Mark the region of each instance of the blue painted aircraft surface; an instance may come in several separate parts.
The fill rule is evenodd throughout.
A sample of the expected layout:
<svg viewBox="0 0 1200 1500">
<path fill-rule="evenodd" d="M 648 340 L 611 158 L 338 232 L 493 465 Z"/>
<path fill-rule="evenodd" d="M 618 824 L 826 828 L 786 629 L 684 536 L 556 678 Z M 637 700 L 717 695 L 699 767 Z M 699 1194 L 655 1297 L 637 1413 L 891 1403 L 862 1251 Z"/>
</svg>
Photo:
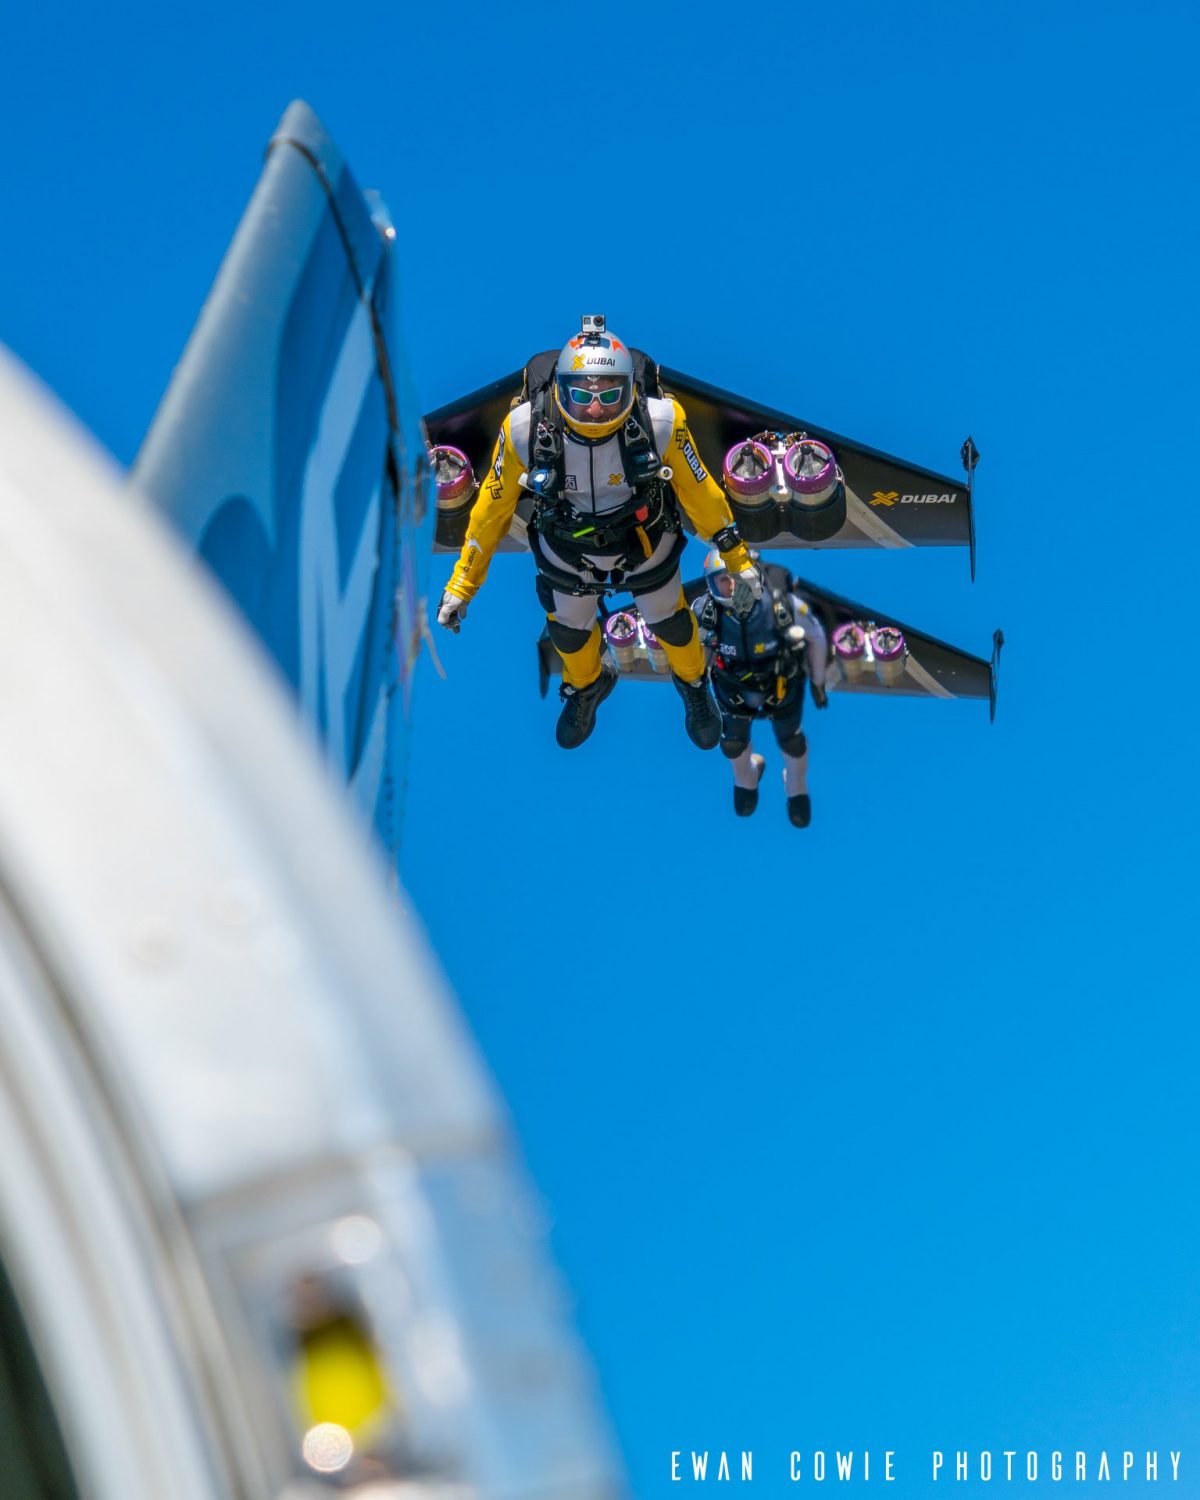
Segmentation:
<svg viewBox="0 0 1200 1500">
<path fill-rule="evenodd" d="M 394 235 L 381 203 L 360 191 L 312 111 L 293 104 L 271 141 L 264 171 L 129 481 L 19 365 L 0 350 L 0 692 L 0 1086 L 0 1368 L 13 1383 L 0 1407 L 5 1500 L 233 1500 L 282 1494 L 612 1500 L 624 1482 L 545 1248 L 545 1220 L 515 1157 L 503 1109 L 420 934 L 366 855 L 364 829 L 331 792 L 297 730 L 296 705 L 395 865 L 432 516 L 423 435 L 393 329 Z"/>
<path fill-rule="evenodd" d="M 423 632 L 425 571 L 432 544 L 431 482 L 423 430 L 395 322 L 395 230 L 378 195 L 362 192 L 316 115 L 300 101 L 290 105 L 269 143 L 264 170 L 133 468 L 133 481 L 158 504 L 221 581 L 289 682 L 337 774 L 348 786 L 394 864 L 402 815 L 413 671 Z"/>
</svg>

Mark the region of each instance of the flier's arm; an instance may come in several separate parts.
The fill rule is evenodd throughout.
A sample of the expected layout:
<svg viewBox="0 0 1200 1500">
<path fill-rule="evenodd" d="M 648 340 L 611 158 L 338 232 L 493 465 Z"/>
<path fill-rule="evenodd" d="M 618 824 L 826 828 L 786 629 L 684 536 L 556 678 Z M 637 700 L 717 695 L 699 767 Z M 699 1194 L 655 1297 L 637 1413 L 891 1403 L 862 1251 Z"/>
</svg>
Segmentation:
<svg viewBox="0 0 1200 1500">
<path fill-rule="evenodd" d="M 511 414 L 505 417 L 492 454 L 490 466 L 470 514 L 467 537 L 446 589 L 466 602 L 471 600 L 485 581 L 492 554 L 509 530 L 521 492 L 520 478 L 524 470 L 524 462 L 514 449 L 510 425 Z"/>
<path fill-rule="evenodd" d="M 667 461 L 673 469 L 672 485 L 680 504 L 700 535 L 705 538 L 712 538 L 735 523 L 724 493 L 704 467 L 688 427 L 685 414 L 678 401 L 673 398 L 674 420 Z M 721 552 L 728 571 L 735 576 L 753 565 L 744 543 L 739 540 L 727 551 Z"/>
<path fill-rule="evenodd" d="M 827 636 L 819 615 L 806 601 L 793 592 L 791 598 L 795 620 L 804 630 L 807 641 L 807 658 L 808 674 L 814 687 L 823 688 L 825 684 L 828 655 L 828 643 Z"/>
</svg>

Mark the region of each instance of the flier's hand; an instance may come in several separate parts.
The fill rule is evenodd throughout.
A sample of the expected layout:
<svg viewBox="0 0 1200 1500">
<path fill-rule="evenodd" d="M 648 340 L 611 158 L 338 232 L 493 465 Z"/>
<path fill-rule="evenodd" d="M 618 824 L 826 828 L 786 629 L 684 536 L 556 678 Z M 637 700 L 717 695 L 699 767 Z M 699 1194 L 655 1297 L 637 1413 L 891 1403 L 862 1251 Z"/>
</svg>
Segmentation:
<svg viewBox="0 0 1200 1500">
<path fill-rule="evenodd" d="M 825 709 L 828 705 L 828 695 L 825 686 L 810 681 L 810 689 L 813 702 L 817 709 Z"/>
<path fill-rule="evenodd" d="M 748 615 L 753 607 L 763 596 L 763 577 L 755 566 L 751 565 L 740 569 L 734 577 L 733 607 L 735 613 L 741 616 Z"/>
<path fill-rule="evenodd" d="M 738 577 L 746 584 L 756 602 L 763 597 L 763 577 L 756 566 L 752 565 L 739 571 Z"/>
<path fill-rule="evenodd" d="M 457 634 L 466 614 L 467 603 L 459 596 L 448 589 L 443 592 L 437 616 L 438 623 Z"/>
</svg>

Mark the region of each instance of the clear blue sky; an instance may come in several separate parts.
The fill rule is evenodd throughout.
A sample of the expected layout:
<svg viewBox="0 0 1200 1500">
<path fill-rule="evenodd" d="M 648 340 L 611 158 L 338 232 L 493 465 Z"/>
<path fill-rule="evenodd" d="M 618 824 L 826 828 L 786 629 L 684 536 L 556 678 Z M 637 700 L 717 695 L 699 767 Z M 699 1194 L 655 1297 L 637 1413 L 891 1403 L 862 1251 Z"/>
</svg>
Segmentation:
<svg viewBox="0 0 1200 1500">
<path fill-rule="evenodd" d="M 1196 682 L 1191 466 L 1196 452 L 1196 20 L 1183 4 L 635 7 L 613 1 L 558 7 L 237 6 L 224 1 L 178 15 L 157 6 L 9 8 L 0 117 L 6 154 L 0 265 L 0 333 L 128 463 L 150 418 L 256 177 L 264 143 L 288 100 L 305 96 L 401 225 L 405 331 L 417 387 L 430 409 L 568 336 L 585 307 L 663 361 L 949 473 L 968 430 L 979 443 L 979 582 L 958 553 L 803 555 L 813 578 L 983 655 L 998 623 L 1007 635 L 996 726 L 980 705 L 841 700 L 811 719 L 813 827 L 788 827 L 774 761 L 754 820 L 732 818 L 726 763 L 686 742 L 674 694 L 626 685 L 605 707 L 593 741 L 570 757 L 553 746 L 553 707 L 537 699 L 533 642 L 540 624 L 528 558 L 501 558 L 461 637 L 443 643 L 449 682 L 422 675 L 405 877 L 509 1104 L 528 1161 L 555 1215 L 555 1239 L 639 1495 L 665 1496 L 671 1448 L 754 1448 L 759 1493 L 781 1494 L 790 1448 L 896 1449 L 900 1496 L 923 1495 L 930 1449 L 1151 1449 L 1184 1451 L 1180 1494 L 1200 1494 L 1200 1219 L 1197 1203 Z"/>
</svg>

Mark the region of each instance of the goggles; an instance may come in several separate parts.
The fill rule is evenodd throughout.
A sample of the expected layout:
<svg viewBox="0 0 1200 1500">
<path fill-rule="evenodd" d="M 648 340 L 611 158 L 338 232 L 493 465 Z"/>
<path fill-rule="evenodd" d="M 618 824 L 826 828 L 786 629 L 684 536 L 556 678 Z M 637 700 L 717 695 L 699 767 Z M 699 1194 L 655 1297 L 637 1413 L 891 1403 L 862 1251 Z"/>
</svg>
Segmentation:
<svg viewBox="0 0 1200 1500">
<path fill-rule="evenodd" d="M 594 400 L 598 400 L 603 407 L 612 407 L 620 404 L 625 396 L 625 389 L 621 386 L 595 391 L 573 386 L 566 386 L 567 400 L 574 405 L 582 407 L 590 406 Z"/>
</svg>

